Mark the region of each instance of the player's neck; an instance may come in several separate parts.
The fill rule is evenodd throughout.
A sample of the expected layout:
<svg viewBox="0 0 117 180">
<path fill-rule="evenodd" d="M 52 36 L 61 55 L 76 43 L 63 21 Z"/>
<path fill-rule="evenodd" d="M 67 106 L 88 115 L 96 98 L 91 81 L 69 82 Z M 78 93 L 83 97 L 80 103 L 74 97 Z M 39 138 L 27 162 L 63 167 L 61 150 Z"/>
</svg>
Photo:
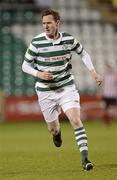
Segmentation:
<svg viewBox="0 0 117 180">
<path fill-rule="evenodd" d="M 60 36 L 60 35 L 59 31 L 56 31 L 55 34 L 48 36 L 49 38 L 55 40 L 59 38 Z"/>
</svg>

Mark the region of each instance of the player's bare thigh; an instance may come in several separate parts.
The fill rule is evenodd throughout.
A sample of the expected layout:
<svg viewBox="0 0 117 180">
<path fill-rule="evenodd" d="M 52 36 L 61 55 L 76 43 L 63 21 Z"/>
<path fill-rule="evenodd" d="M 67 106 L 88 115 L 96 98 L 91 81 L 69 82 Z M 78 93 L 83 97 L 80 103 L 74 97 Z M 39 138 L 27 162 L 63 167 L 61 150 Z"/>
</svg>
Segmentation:
<svg viewBox="0 0 117 180">
<path fill-rule="evenodd" d="M 80 108 L 72 108 L 68 109 L 65 113 L 69 120 L 73 128 L 75 129 L 83 126 L 83 125 L 80 118 Z"/>
</svg>

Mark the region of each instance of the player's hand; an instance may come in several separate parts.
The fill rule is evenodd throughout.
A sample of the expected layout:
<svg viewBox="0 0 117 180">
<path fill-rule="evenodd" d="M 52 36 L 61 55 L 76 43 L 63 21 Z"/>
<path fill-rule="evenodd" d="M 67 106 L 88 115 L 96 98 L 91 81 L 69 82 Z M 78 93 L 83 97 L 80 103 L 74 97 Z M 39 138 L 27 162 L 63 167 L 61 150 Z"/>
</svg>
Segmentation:
<svg viewBox="0 0 117 180">
<path fill-rule="evenodd" d="M 102 84 L 103 80 L 102 76 L 95 72 L 97 71 L 94 70 L 92 70 L 90 71 L 92 76 L 95 80 L 98 86 L 100 86 Z"/>
<path fill-rule="evenodd" d="M 53 79 L 53 74 L 47 71 L 43 71 L 43 72 L 38 71 L 37 73 L 37 77 L 44 80 L 49 80 Z"/>
<path fill-rule="evenodd" d="M 98 73 L 95 77 L 96 82 L 99 87 L 101 85 L 103 81 L 102 77 L 101 77 Z"/>
</svg>

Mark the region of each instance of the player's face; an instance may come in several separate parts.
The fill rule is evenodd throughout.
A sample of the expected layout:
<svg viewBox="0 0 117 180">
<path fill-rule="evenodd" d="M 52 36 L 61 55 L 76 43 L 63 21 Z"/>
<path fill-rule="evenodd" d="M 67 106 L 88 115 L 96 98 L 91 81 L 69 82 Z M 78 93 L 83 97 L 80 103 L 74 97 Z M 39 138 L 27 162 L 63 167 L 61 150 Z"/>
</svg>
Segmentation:
<svg viewBox="0 0 117 180">
<path fill-rule="evenodd" d="M 48 37 L 53 38 L 55 37 L 58 31 L 59 25 L 59 21 L 56 22 L 53 17 L 52 15 L 46 15 L 48 16 L 43 16 L 42 23 L 44 32 L 45 32 Z"/>
</svg>

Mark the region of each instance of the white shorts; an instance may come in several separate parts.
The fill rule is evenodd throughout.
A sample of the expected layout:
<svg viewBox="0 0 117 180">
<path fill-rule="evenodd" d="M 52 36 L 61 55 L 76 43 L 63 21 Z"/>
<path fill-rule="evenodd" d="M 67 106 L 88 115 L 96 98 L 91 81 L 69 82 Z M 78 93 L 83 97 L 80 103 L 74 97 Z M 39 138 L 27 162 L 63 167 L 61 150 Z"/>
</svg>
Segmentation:
<svg viewBox="0 0 117 180">
<path fill-rule="evenodd" d="M 68 109 L 75 108 L 80 108 L 80 99 L 78 91 L 76 89 L 75 85 L 70 85 L 72 86 L 67 86 L 58 90 L 52 91 L 45 91 L 47 92 L 40 91 L 36 91 L 38 96 L 38 101 L 42 112 L 44 116 L 46 122 L 48 123 L 53 121 L 58 118 L 58 117 L 61 112 L 61 108 L 65 113 Z"/>
</svg>

